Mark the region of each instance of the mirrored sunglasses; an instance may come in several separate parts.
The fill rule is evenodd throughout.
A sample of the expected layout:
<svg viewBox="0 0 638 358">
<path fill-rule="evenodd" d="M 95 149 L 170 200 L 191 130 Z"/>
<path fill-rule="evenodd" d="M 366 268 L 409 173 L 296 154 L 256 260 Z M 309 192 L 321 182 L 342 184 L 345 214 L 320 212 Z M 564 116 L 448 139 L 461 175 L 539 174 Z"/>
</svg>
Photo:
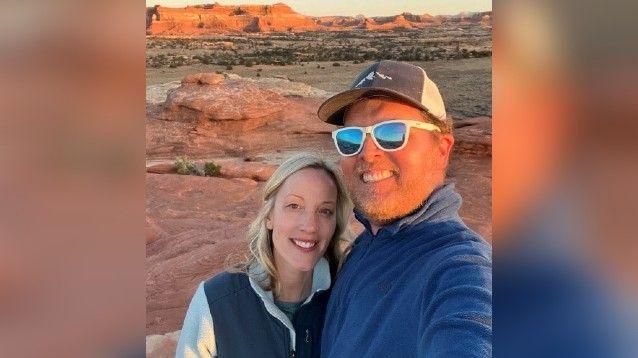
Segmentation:
<svg viewBox="0 0 638 358">
<path fill-rule="evenodd" d="M 357 154 L 362 150 L 366 134 L 370 134 L 376 146 L 381 149 L 388 152 L 400 150 L 407 144 L 410 128 L 416 128 L 441 132 L 440 128 L 434 124 L 413 120 L 387 120 L 368 127 L 346 127 L 338 129 L 332 132 L 332 136 L 336 147 L 339 153 L 343 156 L 352 156 Z"/>
</svg>

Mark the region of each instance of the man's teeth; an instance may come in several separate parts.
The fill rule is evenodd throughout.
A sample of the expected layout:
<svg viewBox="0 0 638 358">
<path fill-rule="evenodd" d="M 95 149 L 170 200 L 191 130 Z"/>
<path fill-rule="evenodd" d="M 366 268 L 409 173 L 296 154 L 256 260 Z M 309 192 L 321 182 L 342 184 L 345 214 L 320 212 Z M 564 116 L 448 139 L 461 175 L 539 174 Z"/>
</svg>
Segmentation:
<svg viewBox="0 0 638 358">
<path fill-rule="evenodd" d="M 392 172 L 388 170 L 383 170 L 385 171 L 382 171 L 371 173 L 368 172 L 364 173 L 362 177 L 364 182 L 367 183 L 379 181 L 388 178 L 392 176 Z"/>
<path fill-rule="evenodd" d="M 293 239 L 293 241 L 296 245 L 306 249 L 309 248 L 314 247 L 316 244 L 316 242 L 311 242 L 296 240 Z"/>
</svg>

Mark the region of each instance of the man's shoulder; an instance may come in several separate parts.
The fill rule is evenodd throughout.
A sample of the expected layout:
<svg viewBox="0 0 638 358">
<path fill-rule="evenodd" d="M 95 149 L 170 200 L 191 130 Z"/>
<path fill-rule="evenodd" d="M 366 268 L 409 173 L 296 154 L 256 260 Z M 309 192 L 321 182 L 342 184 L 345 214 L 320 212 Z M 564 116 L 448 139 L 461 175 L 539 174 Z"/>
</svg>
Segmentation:
<svg viewBox="0 0 638 358">
<path fill-rule="evenodd" d="M 490 259 L 492 250 L 491 245 L 480 235 L 467 227 L 464 223 L 456 221 L 445 221 L 421 226 L 413 235 L 424 245 L 432 246 L 438 254 L 446 256 L 467 255 L 476 255 Z"/>
<path fill-rule="evenodd" d="M 250 283 L 248 277 L 245 273 L 233 272 L 228 272 L 224 271 L 216 275 L 205 281 L 203 285 L 206 296 L 209 303 L 233 296 L 234 295 L 247 289 L 251 289 Z"/>
<path fill-rule="evenodd" d="M 419 277 L 428 284 L 439 283 L 450 280 L 462 284 L 472 281 L 478 282 L 480 286 L 491 286 L 492 260 L 492 252 L 491 245 L 478 234 L 470 229 L 461 222 L 450 221 L 422 225 L 410 240 L 414 244 L 410 245 L 415 253 L 422 252 L 422 254 L 412 257 L 423 264 L 418 265 L 419 274 L 415 274 L 415 278 Z"/>
</svg>

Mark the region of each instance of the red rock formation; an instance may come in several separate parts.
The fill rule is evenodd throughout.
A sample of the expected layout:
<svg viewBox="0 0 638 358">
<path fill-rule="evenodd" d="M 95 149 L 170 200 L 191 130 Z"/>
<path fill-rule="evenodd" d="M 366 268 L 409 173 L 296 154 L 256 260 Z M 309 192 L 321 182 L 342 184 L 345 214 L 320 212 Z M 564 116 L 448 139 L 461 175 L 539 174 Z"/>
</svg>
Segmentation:
<svg viewBox="0 0 638 358">
<path fill-rule="evenodd" d="M 254 32 L 314 31 L 318 28 L 313 18 L 296 13 L 288 6 L 282 3 L 271 5 L 249 5 L 227 6 L 215 4 L 208 6 L 189 6 L 185 8 L 179 8 L 159 7 L 160 20 L 153 22 L 150 28 L 151 35 L 178 36 L 193 36 L 211 33 Z"/>
<path fill-rule="evenodd" d="M 486 12 L 462 12 L 456 15 L 450 16 L 442 16 L 443 22 L 448 24 L 461 25 L 478 24 L 484 26 L 491 26 L 491 10 Z"/>
<path fill-rule="evenodd" d="M 409 13 L 403 13 L 399 15 L 368 18 L 361 16 L 334 16 L 312 17 L 297 13 L 287 5 L 282 3 L 271 5 L 245 5 L 227 6 L 216 3 L 209 5 L 199 5 L 180 8 L 159 7 L 152 10 L 159 15 L 155 20 L 147 15 L 147 30 L 149 34 L 159 36 L 196 36 L 219 33 L 268 32 L 291 32 L 326 30 L 335 31 L 360 29 L 375 30 L 382 30 L 422 28 L 430 26 L 438 26 L 445 23 L 456 25 L 479 24 L 483 26 L 491 26 L 491 12 L 463 13 L 452 16 L 433 16 L 428 14 L 416 15 Z"/>
<path fill-rule="evenodd" d="M 375 21 L 377 25 L 371 29 L 378 30 L 389 30 L 401 28 L 406 29 L 410 29 L 415 27 L 412 22 L 408 21 L 403 15 L 398 15 L 396 16 L 380 18 L 375 18 Z"/>
<path fill-rule="evenodd" d="M 225 131 L 229 133 L 235 133 L 258 127 L 278 117 L 283 109 L 284 98 L 275 92 L 261 89 L 251 83 L 239 82 L 226 83 L 222 75 L 211 73 L 201 73 L 188 76 L 183 80 L 181 86 L 169 91 L 163 106 L 166 111 L 159 116 L 167 120 L 182 122 L 209 122 L 219 131 Z"/>
</svg>

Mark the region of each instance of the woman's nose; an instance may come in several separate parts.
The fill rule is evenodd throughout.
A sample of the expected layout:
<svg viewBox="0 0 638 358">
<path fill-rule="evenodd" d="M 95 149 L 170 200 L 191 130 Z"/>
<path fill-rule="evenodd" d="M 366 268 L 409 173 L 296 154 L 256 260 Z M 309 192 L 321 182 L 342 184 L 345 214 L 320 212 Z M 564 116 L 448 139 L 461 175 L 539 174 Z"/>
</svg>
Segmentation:
<svg viewBox="0 0 638 358">
<path fill-rule="evenodd" d="M 305 213 L 303 216 L 301 225 L 301 229 L 306 232 L 313 233 L 317 231 L 317 218 L 315 214 L 316 213 Z"/>
</svg>

